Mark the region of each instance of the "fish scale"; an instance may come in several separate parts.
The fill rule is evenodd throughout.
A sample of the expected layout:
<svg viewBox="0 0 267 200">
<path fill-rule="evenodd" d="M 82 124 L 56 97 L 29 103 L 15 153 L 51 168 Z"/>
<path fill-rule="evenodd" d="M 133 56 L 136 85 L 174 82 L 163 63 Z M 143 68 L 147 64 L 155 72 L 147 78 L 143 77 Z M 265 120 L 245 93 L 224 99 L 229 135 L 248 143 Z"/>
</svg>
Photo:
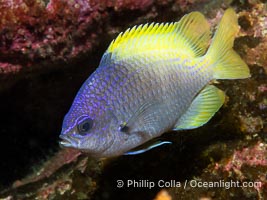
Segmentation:
<svg viewBox="0 0 267 200">
<path fill-rule="evenodd" d="M 149 24 L 137 26 L 122 33 L 112 42 L 104 54 L 97 69 L 85 82 L 76 96 L 69 112 L 65 116 L 60 137 L 63 140 L 59 143 L 65 147 L 76 148 L 95 157 L 106 157 L 127 154 L 132 155 L 143 152 L 170 142 L 157 139 L 165 132 L 171 130 L 187 130 L 199 127 L 208 122 L 224 103 L 225 95 L 221 90 L 210 84 L 217 79 L 230 79 L 247 78 L 251 75 L 247 66 L 232 48 L 235 36 L 238 31 L 237 17 L 233 9 L 227 9 L 224 14 L 209 47 L 210 33 L 209 23 L 200 12 L 193 12 L 183 17 L 180 21 L 175 23 Z M 137 147 L 139 150 L 131 150 Z"/>
<path fill-rule="evenodd" d="M 175 65 L 172 63 L 168 65 L 168 60 L 163 61 L 157 61 L 154 63 L 161 63 L 165 62 L 165 66 L 155 66 L 151 67 L 149 62 L 148 64 L 143 63 L 143 73 L 132 73 L 130 79 L 124 80 L 122 77 L 121 81 L 128 83 L 123 85 L 123 88 L 117 87 L 113 87 L 112 93 L 115 95 L 121 91 L 120 95 L 127 99 L 127 104 L 122 101 L 122 106 L 121 110 L 117 105 L 114 104 L 113 107 L 118 109 L 115 112 L 119 121 L 125 121 L 132 116 L 134 111 L 138 109 L 139 106 L 145 103 L 145 101 L 151 101 L 153 97 L 159 99 L 159 101 L 163 103 L 166 102 L 165 111 L 160 111 L 158 112 L 165 115 L 165 117 L 172 118 L 174 119 L 168 122 L 165 126 L 161 126 L 164 130 L 168 128 L 175 123 L 177 118 L 182 115 L 184 109 L 180 107 L 182 106 L 186 108 L 190 103 L 189 99 L 193 99 L 197 92 L 191 91 L 181 103 L 178 95 L 187 89 L 186 87 L 189 83 L 193 83 L 197 86 L 195 90 L 198 91 L 203 87 L 204 87 L 209 80 L 207 79 L 199 79 L 200 83 L 191 79 L 195 76 L 185 76 L 185 80 L 180 78 L 180 83 L 169 77 L 176 77 L 181 76 L 181 65 L 178 63 Z M 172 103 L 165 101 L 168 99 L 172 99 Z M 111 101 L 109 104 L 111 105 L 115 102 Z M 151 85 L 148 90 L 147 84 Z M 106 94 L 107 97 L 111 96 L 111 94 Z M 125 66 L 119 65 L 121 69 Z M 185 86 L 184 89 L 180 86 L 181 85 Z M 137 97 L 138 95 L 138 99 L 130 97 Z M 175 115 L 175 118 L 169 114 Z M 150 127 L 146 127 L 147 131 Z M 165 98 L 158 98 L 163 96 Z M 124 68 L 130 67 L 129 65 Z M 182 66 L 183 69 L 186 66 Z M 129 115 L 125 115 L 126 112 Z M 182 60 L 180 62 L 184 63 Z M 113 88 L 118 88 L 116 90 Z M 118 104 L 121 102 L 116 102 Z M 206 78 L 209 76 L 205 76 Z M 108 101 L 111 99 L 107 99 Z"/>
</svg>

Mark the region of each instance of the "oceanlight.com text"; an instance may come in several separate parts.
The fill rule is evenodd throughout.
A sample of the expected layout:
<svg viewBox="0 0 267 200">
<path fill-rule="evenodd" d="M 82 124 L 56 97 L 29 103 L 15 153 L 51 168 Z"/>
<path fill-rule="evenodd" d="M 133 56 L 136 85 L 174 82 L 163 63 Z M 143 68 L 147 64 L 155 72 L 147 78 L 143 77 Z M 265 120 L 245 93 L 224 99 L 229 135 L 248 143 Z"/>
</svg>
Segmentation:
<svg viewBox="0 0 267 200">
<path fill-rule="evenodd" d="M 216 181 L 210 181 L 190 180 L 186 180 L 183 182 L 178 181 L 174 180 L 167 180 L 169 181 L 161 180 L 156 181 L 148 180 L 140 180 L 130 179 L 128 180 L 117 180 L 117 184 L 116 182 L 118 188 L 146 188 L 150 189 L 156 187 L 164 188 L 177 187 L 183 187 L 184 189 L 188 187 L 195 188 L 222 188 L 229 189 L 234 187 L 257 188 L 261 187 L 262 182 L 249 182 L 242 181 L 244 182 L 238 181 L 232 181 L 234 180 L 226 181 L 222 180 Z"/>
</svg>

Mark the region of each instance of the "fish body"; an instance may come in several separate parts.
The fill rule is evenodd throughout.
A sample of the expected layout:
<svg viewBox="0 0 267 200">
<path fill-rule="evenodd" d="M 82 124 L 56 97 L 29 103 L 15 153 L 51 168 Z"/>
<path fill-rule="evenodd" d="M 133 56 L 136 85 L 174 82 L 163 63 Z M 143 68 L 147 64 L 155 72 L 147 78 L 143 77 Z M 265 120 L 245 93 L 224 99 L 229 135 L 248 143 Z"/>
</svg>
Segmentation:
<svg viewBox="0 0 267 200">
<path fill-rule="evenodd" d="M 76 96 L 72 106 L 64 119 L 61 136 L 61 144 L 66 147 L 76 148 L 97 157 L 105 157 L 121 155 L 138 146 L 154 138 L 158 137 L 168 130 L 192 129 L 203 125 L 211 118 L 222 105 L 225 97 L 223 92 L 209 83 L 216 79 L 228 79 L 245 78 L 250 77 L 248 67 L 232 49 L 235 34 L 238 30 L 237 19 L 233 9 L 228 9 L 222 19 L 210 46 L 207 51 L 210 38 L 210 28 L 202 13 L 194 12 L 185 16 L 177 23 L 141 25 L 128 30 L 120 35 L 112 42 L 103 56 L 99 66 L 96 70 L 85 82 Z"/>
</svg>

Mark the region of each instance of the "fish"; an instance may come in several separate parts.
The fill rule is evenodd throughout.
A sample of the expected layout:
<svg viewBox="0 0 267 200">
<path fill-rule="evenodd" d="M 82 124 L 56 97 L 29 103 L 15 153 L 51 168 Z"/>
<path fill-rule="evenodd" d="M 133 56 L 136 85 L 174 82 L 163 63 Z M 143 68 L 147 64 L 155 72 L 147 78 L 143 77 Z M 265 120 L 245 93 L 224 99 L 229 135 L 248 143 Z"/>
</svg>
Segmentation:
<svg viewBox="0 0 267 200">
<path fill-rule="evenodd" d="M 202 13 L 196 11 L 183 16 L 178 22 L 142 24 L 128 29 L 120 34 L 111 43 L 103 55 L 98 67 L 89 77 L 80 88 L 68 112 L 64 117 L 60 139 L 60 146 L 67 148 L 73 148 L 89 154 L 93 157 L 102 158 L 124 155 L 134 155 L 171 142 L 165 141 L 156 142 L 148 146 L 143 144 L 160 137 L 164 133 L 172 130 L 177 131 L 194 129 L 202 126 L 209 121 L 225 102 L 225 93 L 212 84 L 217 80 L 224 79 L 242 79 L 250 77 L 250 71 L 247 65 L 233 49 L 234 39 L 239 30 L 237 16 L 233 8 L 228 8 L 222 17 L 212 38 L 209 24 Z M 135 150 L 140 146 L 147 146 L 143 149 Z"/>
</svg>

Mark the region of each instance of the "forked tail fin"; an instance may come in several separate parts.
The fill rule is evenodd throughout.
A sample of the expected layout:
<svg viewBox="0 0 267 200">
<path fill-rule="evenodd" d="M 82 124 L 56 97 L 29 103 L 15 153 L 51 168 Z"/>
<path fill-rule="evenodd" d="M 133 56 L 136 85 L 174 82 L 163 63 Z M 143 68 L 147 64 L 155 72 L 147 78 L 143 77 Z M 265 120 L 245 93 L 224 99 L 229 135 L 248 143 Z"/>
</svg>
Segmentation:
<svg viewBox="0 0 267 200">
<path fill-rule="evenodd" d="M 214 37 L 213 37 L 211 45 L 205 57 L 213 67 L 214 73 L 214 79 L 239 79 L 246 78 L 250 77 L 250 74 L 248 66 L 246 64 L 240 57 L 232 48 L 233 47 L 234 39 L 239 29 L 238 25 L 237 18 L 235 11 L 231 8 L 228 8 L 225 12 L 220 22 Z"/>
</svg>

